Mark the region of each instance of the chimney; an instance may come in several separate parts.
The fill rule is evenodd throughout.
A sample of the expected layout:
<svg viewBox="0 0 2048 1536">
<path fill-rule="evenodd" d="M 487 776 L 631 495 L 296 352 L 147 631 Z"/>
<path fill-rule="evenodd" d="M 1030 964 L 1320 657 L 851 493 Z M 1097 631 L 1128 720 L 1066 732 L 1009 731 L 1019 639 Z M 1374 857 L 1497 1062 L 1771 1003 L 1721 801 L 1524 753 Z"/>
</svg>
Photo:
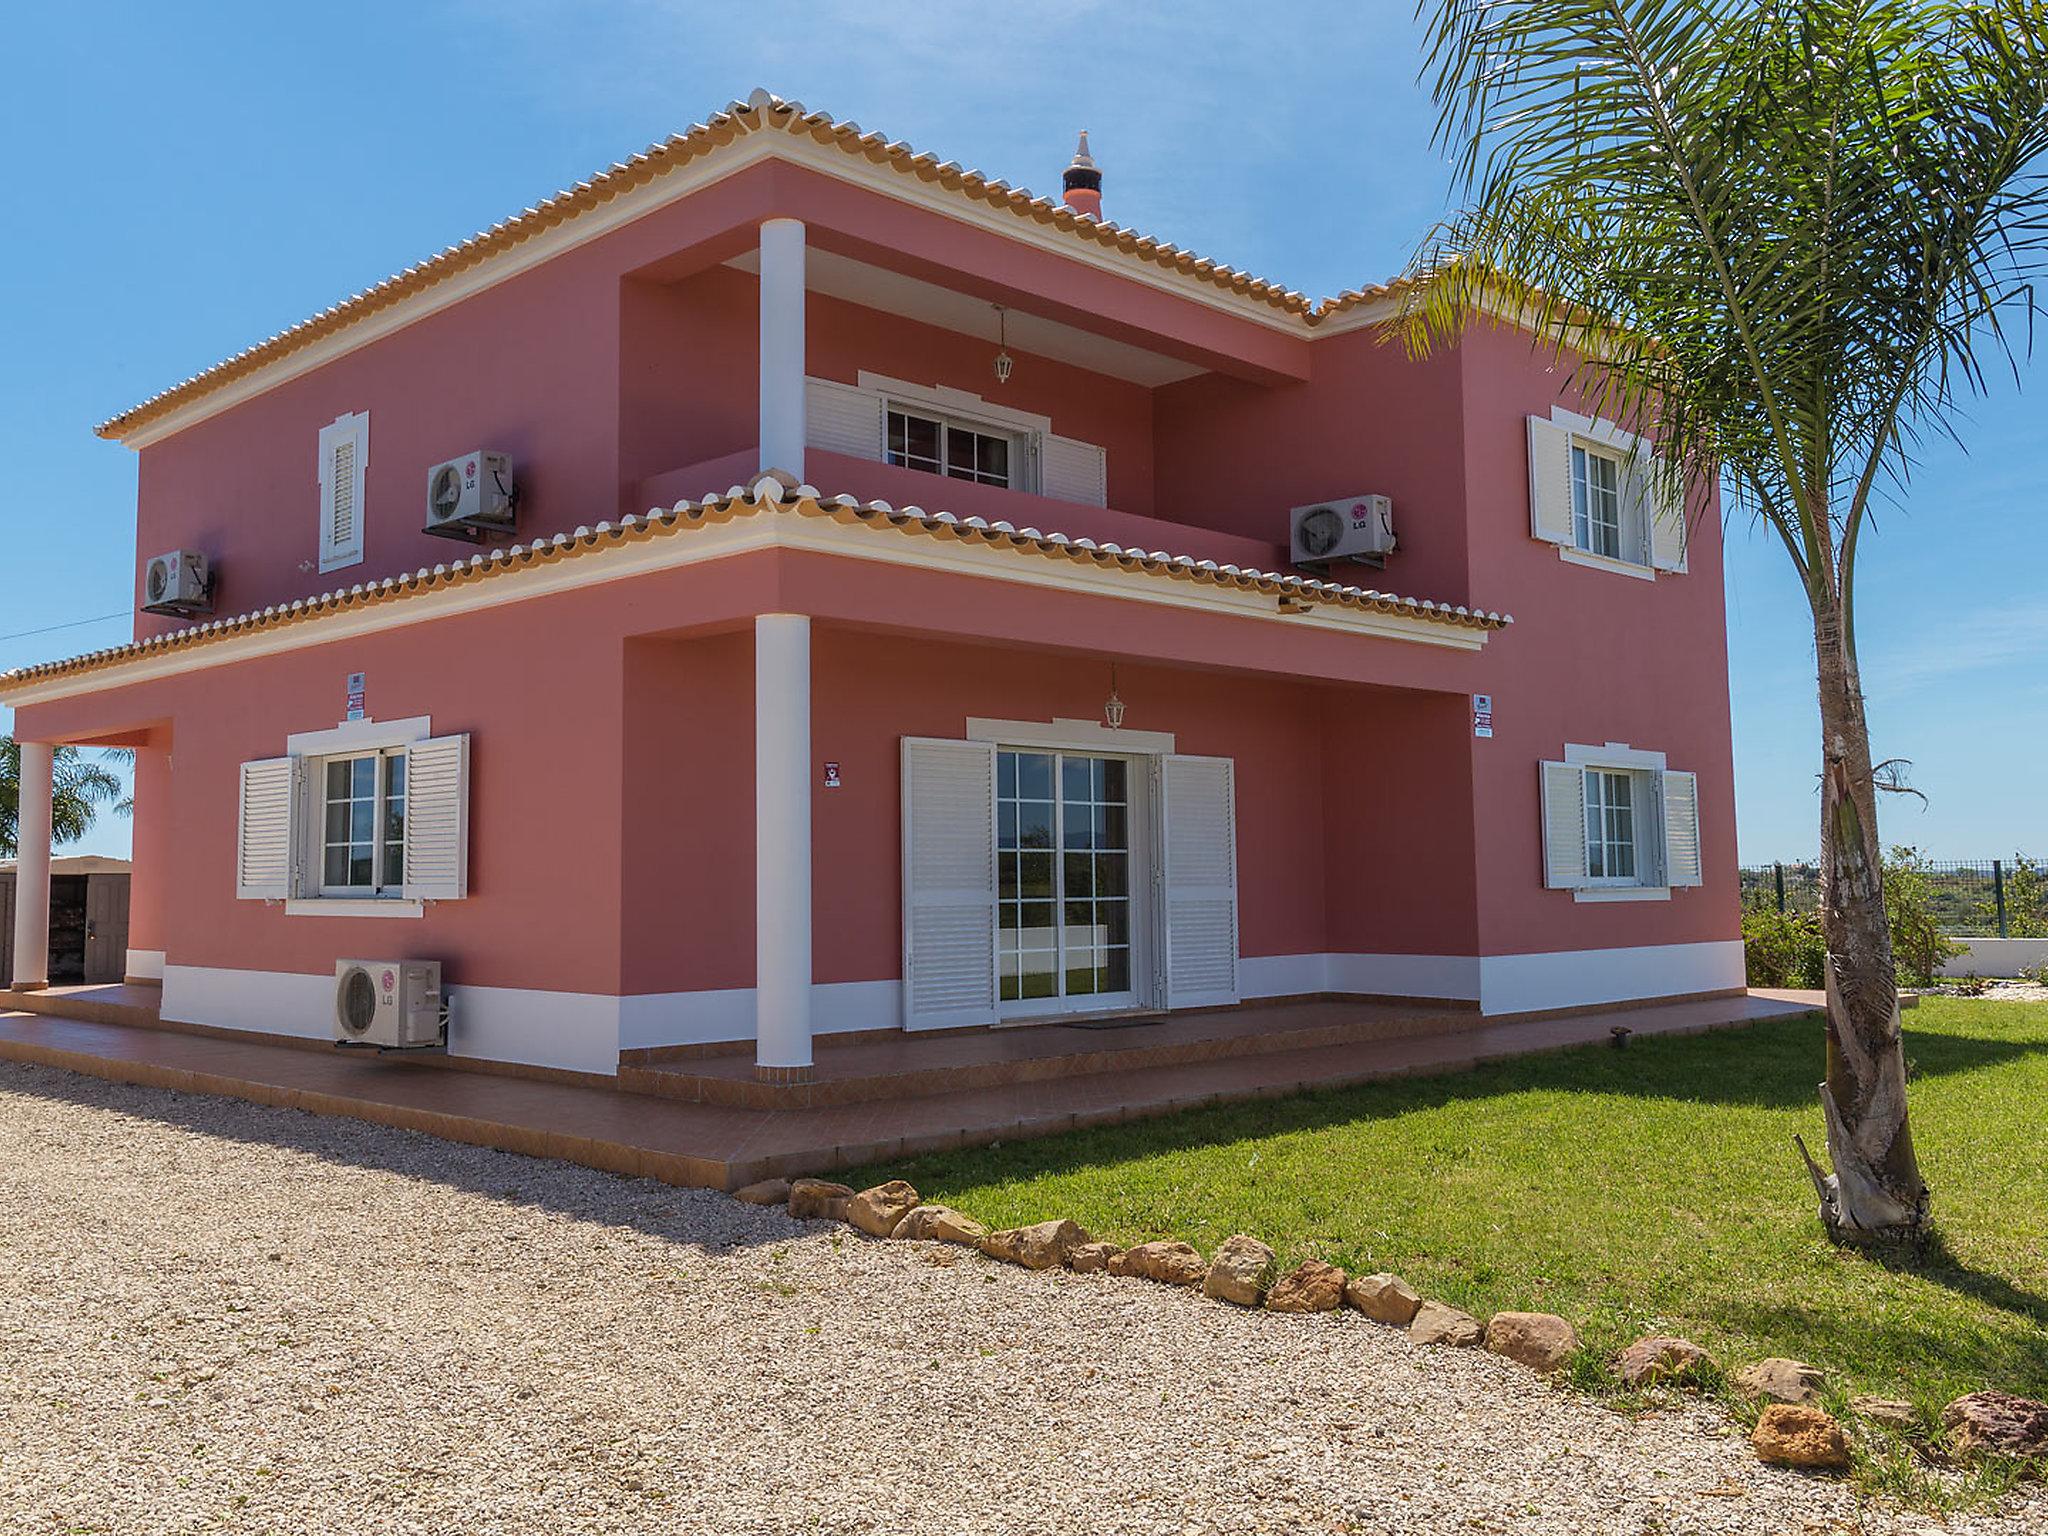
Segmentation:
<svg viewBox="0 0 2048 1536">
<path fill-rule="evenodd" d="M 1088 135 L 1085 129 L 1080 132 L 1076 155 L 1062 174 L 1063 203 L 1076 213 L 1095 219 L 1101 219 L 1101 174 L 1089 152 Z"/>
</svg>

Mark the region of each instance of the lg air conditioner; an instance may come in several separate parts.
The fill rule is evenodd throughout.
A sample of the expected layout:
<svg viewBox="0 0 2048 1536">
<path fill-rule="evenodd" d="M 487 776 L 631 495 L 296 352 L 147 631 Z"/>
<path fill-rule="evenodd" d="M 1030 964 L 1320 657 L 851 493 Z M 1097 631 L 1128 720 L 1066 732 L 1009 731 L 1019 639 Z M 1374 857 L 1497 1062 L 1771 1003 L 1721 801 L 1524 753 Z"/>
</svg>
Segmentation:
<svg viewBox="0 0 2048 1536">
<path fill-rule="evenodd" d="M 515 526 L 517 497 L 512 460 L 503 453 L 476 451 L 435 466 L 428 473 L 425 532 L 473 540 L 489 530 L 508 531 Z"/>
<path fill-rule="evenodd" d="M 1291 555 L 1294 565 L 1315 567 L 1341 561 L 1381 564 L 1396 547 L 1391 499 L 1383 495 L 1362 495 L 1296 506 L 1291 512 Z"/>
<path fill-rule="evenodd" d="M 143 610 L 154 613 L 181 616 L 211 612 L 212 605 L 212 575 L 207 557 L 197 551 L 176 550 L 150 558 L 145 571 Z"/>
<path fill-rule="evenodd" d="M 439 962 L 342 960 L 336 966 L 334 1037 L 337 1045 L 405 1049 L 425 1048 L 445 1044 L 447 1019 Z"/>
</svg>

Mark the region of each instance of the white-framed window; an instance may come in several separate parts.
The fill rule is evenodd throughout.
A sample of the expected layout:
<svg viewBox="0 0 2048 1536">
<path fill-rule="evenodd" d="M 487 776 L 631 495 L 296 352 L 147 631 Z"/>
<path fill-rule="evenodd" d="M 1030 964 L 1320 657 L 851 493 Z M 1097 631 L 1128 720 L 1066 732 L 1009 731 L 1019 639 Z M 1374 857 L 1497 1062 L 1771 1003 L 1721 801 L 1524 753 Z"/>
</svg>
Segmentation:
<svg viewBox="0 0 2048 1536">
<path fill-rule="evenodd" d="M 1668 769 L 1663 755 L 1609 742 L 1604 746 L 1567 746 L 1564 760 L 1540 765 L 1545 879 L 1549 888 L 1572 890 L 1579 900 L 1667 899 L 1672 888 L 1701 885 L 1702 869 L 1696 774 Z"/>
<path fill-rule="evenodd" d="M 886 463 L 1004 488 L 1017 488 L 1013 475 L 1027 455 L 1029 442 L 1018 434 L 892 402 L 886 412 Z"/>
<path fill-rule="evenodd" d="M 1661 464 L 1649 443 L 1609 423 L 1559 409 L 1546 417 L 1528 416 L 1531 537 L 1554 545 L 1565 562 L 1653 580 L 1661 573 L 1683 573 L 1687 568 L 1687 517 L 1685 508 L 1664 500 Z"/>
<path fill-rule="evenodd" d="M 404 865 L 407 750 L 402 746 L 364 753 L 316 760 L 312 770 L 312 781 L 320 786 L 318 890 L 323 897 L 399 897 L 404 883 Z"/>
<path fill-rule="evenodd" d="M 366 720 L 287 738 L 287 756 L 242 763 L 235 892 L 242 899 L 283 900 L 288 913 L 375 916 L 419 916 L 423 902 L 460 899 L 468 895 L 468 735 L 432 736 L 426 717 L 378 723 Z"/>
<path fill-rule="evenodd" d="M 1107 506 L 1106 452 L 1100 445 L 1052 433 L 1050 418 L 1013 409 L 964 390 L 938 385 L 922 385 L 861 370 L 856 385 L 812 377 L 806 379 L 806 444 L 811 448 L 906 467 L 950 478 L 1096 506 Z"/>
<path fill-rule="evenodd" d="M 1573 533 L 1575 545 L 1585 552 L 1616 560 L 1624 559 L 1622 492 L 1622 461 L 1619 455 L 1585 442 L 1574 441 L 1571 446 Z M 1630 549 L 1639 541 L 1630 540 Z"/>
</svg>

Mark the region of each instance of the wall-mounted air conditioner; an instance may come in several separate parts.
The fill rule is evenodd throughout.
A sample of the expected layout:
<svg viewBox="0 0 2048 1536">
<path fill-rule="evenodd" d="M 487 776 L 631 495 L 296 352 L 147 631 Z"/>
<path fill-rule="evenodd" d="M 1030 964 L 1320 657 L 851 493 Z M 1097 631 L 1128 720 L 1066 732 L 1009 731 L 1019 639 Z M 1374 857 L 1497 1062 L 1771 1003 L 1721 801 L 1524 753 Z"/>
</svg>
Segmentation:
<svg viewBox="0 0 2048 1536">
<path fill-rule="evenodd" d="M 381 1047 L 387 1049 L 423 1048 L 445 1044 L 447 1020 L 439 962 L 342 960 L 336 966 L 334 1037 L 337 1045 Z"/>
<path fill-rule="evenodd" d="M 509 531 L 515 526 L 517 498 L 512 460 L 503 453 L 476 451 L 435 466 L 428 472 L 425 532 L 473 540 L 486 531 Z"/>
<path fill-rule="evenodd" d="M 150 558 L 145 571 L 143 609 L 148 612 L 180 616 L 211 612 L 212 606 L 212 574 L 206 555 L 195 551 L 176 550 Z"/>
<path fill-rule="evenodd" d="M 1297 506 L 1291 510 L 1291 554 L 1294 565 L 1314 567 L 1340 561 L 1381 564 L 1396 547 L 1391 499 L 1383 495 L 1360 495 Z"/>
</svg>

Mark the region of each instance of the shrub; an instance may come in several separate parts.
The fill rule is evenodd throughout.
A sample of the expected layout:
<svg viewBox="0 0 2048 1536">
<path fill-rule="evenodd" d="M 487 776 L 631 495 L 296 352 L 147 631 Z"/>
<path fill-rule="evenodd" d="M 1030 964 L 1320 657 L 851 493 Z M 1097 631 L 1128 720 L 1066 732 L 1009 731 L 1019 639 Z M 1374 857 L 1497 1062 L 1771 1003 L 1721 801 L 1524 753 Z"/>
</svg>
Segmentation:
<svg viewBox="0 0 2048 1536">
<path fill-rule="evenodd" d="M 2016 853 L 2004 874 L 2004 895 L 2006 915 L 2006 935 L 2015 938 L 2048 938 L 2048 877 L 2044 877 L 2044 869 L 2022 853 Z M 1996 931 L 1997 905 L 1994 898 L 1977 902 L 1976 915 L 1987 933 Z"/>
<path fill-rule="evenodd" d="M 1748 985 L 1756 987 L 1819 989 L 1825 985 L 1825 944 L 1816 913 L 1778 912 L 1774 906 L 1748 907 L 1741 915 Z"/>
<path fill-rule="evenodd" d="M 1900 981 L 1910 985 L 1930 985 L 1945 959 L 1964 953 L 1966 947 L 1950 942 L 1941 930 L 1934 911 L 1933 888 L 1923 855 L 1915 848 L 1895 844 L 1883 866 L 1883 883 L 1894 953 Z"/>
</svg>

